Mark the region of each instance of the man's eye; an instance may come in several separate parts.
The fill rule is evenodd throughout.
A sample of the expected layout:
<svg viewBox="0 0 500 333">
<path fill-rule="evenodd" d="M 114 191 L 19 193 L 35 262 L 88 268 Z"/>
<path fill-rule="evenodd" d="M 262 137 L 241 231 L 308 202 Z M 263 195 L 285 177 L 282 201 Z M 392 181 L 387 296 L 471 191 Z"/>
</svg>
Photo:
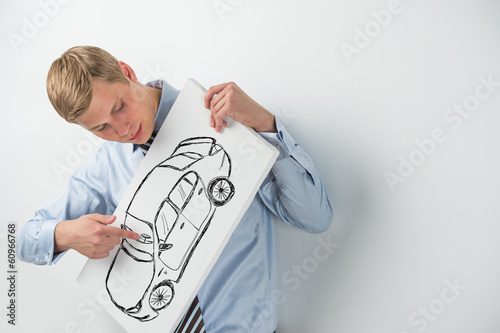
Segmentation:
<svg viewBox="0 0 500 333">
<path fill-rule="evenodd" d="M 100 132 L 104 130 L 105 128 L 106 130 L 107 124 L 102 125 L 100 128 L 99 128 L 96 130 Z"/>
</svg>

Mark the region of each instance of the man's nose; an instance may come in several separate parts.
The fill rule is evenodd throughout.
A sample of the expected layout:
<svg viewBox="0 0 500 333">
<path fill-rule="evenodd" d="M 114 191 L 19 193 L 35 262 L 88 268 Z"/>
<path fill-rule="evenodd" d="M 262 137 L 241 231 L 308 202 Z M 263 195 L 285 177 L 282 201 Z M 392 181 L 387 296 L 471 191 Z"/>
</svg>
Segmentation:
<svg viewBox="0 0 500 333">
<path fill-rule="evenodd" d="M 130 127 L 130 123 L 127 121 L 118 121 L 113 124 L 113 127 L 118 135 L 120 136 L 124 136 L 128 134 L 129 134 Z"/>
</svg>

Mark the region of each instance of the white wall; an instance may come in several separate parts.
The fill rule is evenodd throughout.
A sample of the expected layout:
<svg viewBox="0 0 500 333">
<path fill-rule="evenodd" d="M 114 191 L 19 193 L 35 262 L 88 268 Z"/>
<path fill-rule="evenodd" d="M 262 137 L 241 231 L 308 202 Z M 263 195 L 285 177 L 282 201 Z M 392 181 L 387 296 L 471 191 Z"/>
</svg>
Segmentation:
<svg viewBox="0 0 500 333">
<path fill-rule="evenodd" d="M 206 86 L 231 80 L 237 82 L 253 98 L 283 118 L 289 130 L 311 155 L 322 175 L 336 214 L 328 233 L 312 235 L 278 224 L 276 236 L 280 299 L 280 332 L 398 333 L 431 332 L 499 332 L 500 272 L 498 261 L 500 228 L 498 204 L 500 197 L 499 121 L 500 85 L 478 88 L 482 78 L 500 82 L 499 2 L 491 0 L 418 1 L 327 1 L 201 0 L 179 1 L 77 1 L 34 0 L 0 3 L 1 88 L 4 105 L 0 130 L 3 135 L 1 174 L 1 256 L 6 257 L 6 223 L 15 221 L 19 230 L 35 209 L 61 191 L 68 175 L 53 171 L 56 163 L 74 170 L 98 145 L 75 126 L 66 124 L 52 109 L 45 92 L 45 77 L 51 62 L 72 45 L 94 45 L 102 47 L 132 66 L 140 79 L 164 78 L 179 88 L 187 77 L 194 77 Z M 112 321 L 74 280 L 84 258 L 73 252 L 51 268 L 18 263 L 18 325 L 13 330 L 2 311 L 0 329 L 18 332 L 121 332 L 120 326 Z M 415 140 L 428 142 L 436 128 L 441 141 L 427 156 L 420 152 Z M 381 29 L 371 12 L 389 8 L 394 12 Z M 389 171 L 396 175 L 399 167 L 406 175 L 391 189 L 383 174 Z M 464 103 L 472 110 L 459 118 L 446 110 Z M 421 164 L 413 171 L 400 167 L 400 156 Z M 0 304 L 7 304 L 7 282 L 0 278 Z M 359 33 L 357 29 L 372 29 L 369 44 Z M 329 253 L 317 247 L 332 241 L 337 248 Z M 348 58 L 341 50 L 348 44 L 357 51 Z M 458 284 L 465 290 L 453 290 L 449 285 Z M 39 26 L 35 31 L 26 27 L 33 22 Z M 23 42 L 11 43 L 12 33 Z M 215 5 L 225 5 L 226 11 L 217 11 Z"/>
</svg>

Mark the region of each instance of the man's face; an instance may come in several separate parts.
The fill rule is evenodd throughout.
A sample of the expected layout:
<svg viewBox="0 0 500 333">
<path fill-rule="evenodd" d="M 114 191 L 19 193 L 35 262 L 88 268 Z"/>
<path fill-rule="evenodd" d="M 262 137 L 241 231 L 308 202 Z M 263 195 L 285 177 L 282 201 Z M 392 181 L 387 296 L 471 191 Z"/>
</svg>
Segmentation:
<svg viewBox="0 0 500 333">
<path fill-rule="evenodd" d="M 93 84 L 93 95 L 89 108 L 84 114 L 77 118 L 77 122 L 88 130 L 105 140 L 126 143 L 132 143 L 141 144 L 147 142 L 153 132 L 155 123 L 155 116 L 157 111 L 159 99 L 159 94 L 153 92 L 152 88 L 144 86 L 136 82 L 130 81 L 130 85 L 120 82 L 115 82 L 111 83 L 98 79 L 94 79 Z"/>
</svg>

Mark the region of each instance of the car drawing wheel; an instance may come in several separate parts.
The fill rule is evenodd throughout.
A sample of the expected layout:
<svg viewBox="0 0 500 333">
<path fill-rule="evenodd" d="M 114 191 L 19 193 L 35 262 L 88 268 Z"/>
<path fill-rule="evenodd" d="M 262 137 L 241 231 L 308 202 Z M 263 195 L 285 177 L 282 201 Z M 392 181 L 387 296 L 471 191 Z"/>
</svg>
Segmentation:
<svg viewBox="0 0 500 333">
<path fill-rule="evenodd" d="M 210 201 L 216 206 L 220 206 L 224 205 L 233 197 L 234 193 L 234 186 L 230 180 L 226 177 L 216 177 L 209 182 L 207 190 Z"/>
<path fill-rule="evenodd" d="M 158 311 L 163 309 L 169 305 L 174 296 L 174 289 L 172 283 L 169 281 L 163 281 L 154 287 L 150 295 L 149 302 L 150 305 L 153 310 Z"/>
</svg>

